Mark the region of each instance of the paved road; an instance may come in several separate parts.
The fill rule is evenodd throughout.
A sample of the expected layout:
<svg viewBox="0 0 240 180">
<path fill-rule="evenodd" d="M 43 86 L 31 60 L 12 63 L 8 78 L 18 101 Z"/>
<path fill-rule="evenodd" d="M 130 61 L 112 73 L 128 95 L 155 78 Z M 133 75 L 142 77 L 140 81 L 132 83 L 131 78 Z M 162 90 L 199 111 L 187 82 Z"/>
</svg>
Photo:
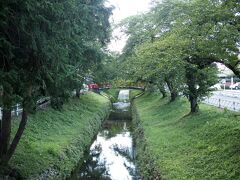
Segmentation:
<svg viewBox="0 0 240 180">
<path fill-rule="evenodd" d="M 210 96 L 203 101 L 205 103 L 216 106 L 222 108 L 226 108 L 230 110 L 236 111 L 240 111 L 240 90 L 226 90 L 224 91 L 214 91 L 211 96 Z"/>
</svg>

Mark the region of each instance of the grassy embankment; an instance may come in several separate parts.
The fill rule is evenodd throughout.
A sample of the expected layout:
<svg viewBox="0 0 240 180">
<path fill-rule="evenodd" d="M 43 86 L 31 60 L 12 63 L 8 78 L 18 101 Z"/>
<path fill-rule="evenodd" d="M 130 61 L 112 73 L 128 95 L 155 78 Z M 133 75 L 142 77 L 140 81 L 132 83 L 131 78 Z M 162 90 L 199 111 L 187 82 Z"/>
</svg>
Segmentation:
<svg viewBox="0 0 240 180">
<path fill-rule="evenodd" d="M 105 98 L 94 93 L 88 93 L 79 99 L 72 99 L 69 103 L 65 104 L 62 111 L 56 111 L 51 108 L 45 111 L 40 111 L 35 114 L 30 116 L 26 129 L 14 156 L 10 162 L 11 166 L 21 173 L 24 179 L 28 179 L 32 178 L 34 179 L 40 175 L 43 179 L 47 179 L 49 175 L 53 175 L 57 179 L 61 179 L 69 175 L 69 174 L 83 157 L 85 149 L 89 147 L 94 136 L 98 131 L 102 122 L 108 114 L 110 106 L 109 101 Z M 16 129 L 17 123 L 14 124 Z"/>
<path fill-rule="evenodd" d="M 118 96 L 120 89 L 112 88 L 108 89 L 106 89 L 105 88 L 104 93 L 106 93 L 107 97 L 112 101 L 110 102 L 117 102 Z"/>
<path fill-rule="evenodd" d="M 136 97 L 140 95 L 142 95 L 143 91 L 144 90 L 135 89 L 131 89 L 130 92 L 129 99 L 132 100 Z"/>
<path fill-rule="evenodd" d="M 137 140 L 137 160 L 142 175 L 147 179 L 156 179 L 160 172 L 163 179 L 240 179 L 240 117 L 236 113 L 224 110 L 218 109 L 214 107 L 202 104 L 200 106 L 201 111 L 195 115 L 188 115 L 189 111 L 189 103 L 184 99 L 178 99 L 176 102 L 168 103 L 168 99 L 161 99 L 158 95 L 150 94 L 147 94 L 135 100 L 133 107 L 134 122 L 137 127 L 135 133 Z"/>
<path fill-rule="evenodd" d="M 117 89 L 113 88 L 112 89 L 108 89 L 104 91 L 108 96 L 111 100 L 112 102 L 116 102 L 117 101 L 119 92 L 121 89 Z M 142 93 L 143 92 L 142 90 L 134 89 L 130 89 L 129 99 L 131 100 L 136 96 Z"/>
</svg>

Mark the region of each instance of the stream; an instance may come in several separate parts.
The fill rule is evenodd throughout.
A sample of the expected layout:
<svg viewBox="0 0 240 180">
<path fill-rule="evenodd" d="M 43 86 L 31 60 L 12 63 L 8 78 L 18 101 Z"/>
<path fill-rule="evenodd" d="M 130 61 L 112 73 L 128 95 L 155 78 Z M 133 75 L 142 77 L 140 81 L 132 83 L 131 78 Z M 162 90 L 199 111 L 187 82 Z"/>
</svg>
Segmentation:
<svg viewBox="0 0 240 180">
<path fill-rule="evenodd" d="M 109 180 L 135 180 L 140 179 L 137 174 L 137 170 L 134 161 L 134 151 L 132 135 L 132 130 L 131 115 L 129 97 L 129 90 L 120 90 L 118 98 L 118 102 L 113 103 L 112 111 L 107 121 L 104 122 L 102 130 L 98 134 L 96 138 L 91 146 L 89 151 L 81 167 L 75 170 L 72 175 L 69 179 L 76 179 Z"/>
</svg>

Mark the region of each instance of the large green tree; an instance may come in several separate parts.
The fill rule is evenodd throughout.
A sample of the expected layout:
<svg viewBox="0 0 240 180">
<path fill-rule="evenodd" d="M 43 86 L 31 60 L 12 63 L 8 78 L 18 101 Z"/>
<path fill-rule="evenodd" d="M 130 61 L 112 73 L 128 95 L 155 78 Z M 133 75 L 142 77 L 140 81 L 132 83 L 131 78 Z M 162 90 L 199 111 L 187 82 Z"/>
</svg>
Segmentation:
<svg viewBox="0 0 240 180">
<path fill-rule="evenodd" d="M 184 93 L 188 96 L 191 106 L 191 112 L 197 112 L 198 108 L 197 102 L 208 93 L 210 86 L 215 82 L 215 78 L 210 77 L 216 73 L 214 62 L 221 62 L 238 74 L 239 68 L 239 60 L 237 56 L 240 53 L 237 47 L 239 43 L 239 1 L 224 1 L 206 0 L 202 1 L 198 0 L 183 1 L 173 0 L 168 1 L 156 1 L 151 13 L 147 13 L 145 16 L 150 22 L 145 23 L 144 19 L 144 15 L 139 16 L 138 18 L 134 17 L 125 21 L 125 27 L 129 37 L 124 53 L 125 59 L 131 59 L 136 62 L 141 62 L 134 64 L 133 70 L 145 76 L 142 66 L 146 63 L 149 70 L 145 74 L 154 74 L 161 66 L 155 63 L 159 61 L 162 66 L 161 75 L 161 79 L 166 79 L 170 89 L 174 89 L 170 82 L 174 82 L 174 76 L 166 76 L 171 74 L 176 75 L 179 71 L 177 64 L 181 64 L 181 68 L 185 68 L 185 85 L 181 86 L 187 89 Z M 149 57 L 139 61 L 136 52 L 144 44 L 150 48 L 143 49 L 143 57 Z M 151 28 L 148 32 L 145 27 L 146 23 Z M 155 44 L 151 46 L 148 42 Z M 204 73 L 208 74 L 203 78 Z M 152 59 L 157 59 L 157 61 L 152 61 Z M 166 67 L 174 67 L 170 69 Z M 175 88 L 180 90 L 180 87 Z M 141 40 L 135 40 L 139 38 Z"/>
<path fill-rule="evenodd" d="M 112 52 L 111 53 L 105 54 L 101 63 L 97 65 L 94 71 L 93 70 L 94 81 L 99 84 L 106 85 L 110 85 L 113 81 L 115 79 L 119 76 L 119 68 L 120 64 L 119 59 L 118 57 L 120 56 L 116 53 Z"/>
<path fill-rule="evenodd" d="M 216 62 L 220 62 L 229 68 L 237 75 L 239 75 L 239 61 L 238 57 L 239 51 L 238 46 L 239 40 L 239 2 L 235 1 L 221 1 L 207 0 L 201 1 L 197 0 L 193 0 L 188 2 L 173 1 L 174 6 L 171 10 L 173 20 L 171 21 L 173 25 L 169 30 L 169 34 L 173 34 L 177 35 L 174 41 L 170 45 L 178 50 L 182 51 L 183 60 L 190 64 L 187 67 L 186 76 L 188 80 L 188 86 L 189 98 L 191 105 L 191 112 L 197 112 L 198 107 L 197 102 L 200 97 L 203 96 L 203 89 L 196 89 L 198 85 L 204 83 L 196 82 L 199 80 L 203 81 L 203 79 L 199 78 L 199 71 L 204 71 L 212 66 Z M 209 87 L 213 82 L 209 82 Z M 207 88 L 204 89 L 207 93 Z"/>
<path fill-rule="evenodd" d="M 0 85 L 1 89 L 0 98 L 0 105 L 3 110 L 0 133 L 0 165 L 6 165 L 14 152 L 24 130 L 27 122 L 27 115 L 36 105 L 37 96 L 42 93 L 57 98 L 64 97 L 75 89 L 79 88 L 84 74 L 88 72 L 94 64 L 100 60 L 98 53 L 102 47 L 108 42 L 109 29 L 109 24 L 108 19 L 111 13 L 111 8 L 104 7 L 104 0 L 68 0 L 60 1 L 40 0 L 36 1 L 32 0 L 14 0 L 10 1 L 4 0 L 0 2 L 0 68 Z M 11 114 L 12 106 L 19 102 L 23 108 L 22 117 L 19 127 L 11 143 L 10 141 L 11 127 Z"/>
</svg>

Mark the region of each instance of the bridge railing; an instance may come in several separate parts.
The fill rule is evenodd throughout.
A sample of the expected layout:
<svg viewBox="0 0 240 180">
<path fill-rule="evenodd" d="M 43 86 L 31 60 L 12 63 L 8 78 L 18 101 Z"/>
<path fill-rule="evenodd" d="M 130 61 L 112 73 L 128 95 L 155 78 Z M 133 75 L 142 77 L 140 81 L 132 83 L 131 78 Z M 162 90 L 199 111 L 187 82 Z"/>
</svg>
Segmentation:
<svg viewBox="0 0 240 180">
<path fill-rule="evenodd" d="M 109 89 L 113 88 L 126 89 L 137 89 L 144 90 L 144 87 L 136 86 L 119 86 L 115 87 L 105 87 L 99 88 L 100 90 L 103 89 Z"/>
<path fill-rule="evenodd" d="M 120 86 L 116 88 L 125 89 L 135 89 L 144 90 L 144 87 L 130 86 Z"/>
</svg>

